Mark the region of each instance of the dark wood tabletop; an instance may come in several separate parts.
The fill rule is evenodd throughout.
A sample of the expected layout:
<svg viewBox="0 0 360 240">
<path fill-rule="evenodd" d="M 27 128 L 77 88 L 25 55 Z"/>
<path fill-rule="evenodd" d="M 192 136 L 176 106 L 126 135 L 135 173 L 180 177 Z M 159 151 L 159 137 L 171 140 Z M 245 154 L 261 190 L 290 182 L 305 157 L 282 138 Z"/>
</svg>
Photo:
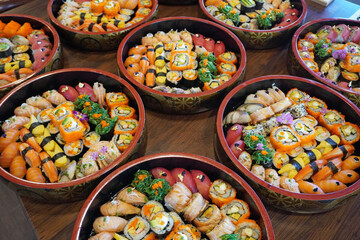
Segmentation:
<svg viewBox="0 0 360 240">
<path fill-rule="evenodd" d="M 145 155 L 171 151 L 192 153 L 216 159 L 213 144 L 217 109 L 194 115 L 178 115 L 178 116 L 163 114 L 146 109 L 146 120 L 148 139 Z M 0 184 L 0 210 L 1 216 L 0 239 L 32 239 L 29 228 L 21 227 L 23 222 L 27 222 L 29 217 L 40 239 L 70 239 L 74 224 L 78 213 L 85 201 L 63 204 L 42 204 L 23 198 L 24 209 L 21 204 L 20 198 L 12 196 L 11 201 L 3 195 L 5 190 L 10 191 Z M 326 213 L 313 215 L 303 215 L 284 212 L 268 206 L 267 207 L 277 239 L 308 240 L 333 239 L 360 239 L 359 223 L 360 219 L 360 194 L 346 205 Z M 247 62 L 245 80 L 260 76 L 274 74 L 288 74 L 286 66 L 288 44 L 278 48 L 267 50 L 247 50 Z M 63 44 L 63 59 L 65 68 L 76 67 L 87 67 L 100 69 L 117 74 L 116 51 L 108 52 L 85 52 Z M 360 6 L 343 0 L 336 0 L 327 7 L 322 6 L 307 0 L 308 10 L 306 21 L 329 17 L 349 17 L 359 10 Z M 5 13 L 30 14 L 48 20 L 46 10 L 47 0 L 30 0 L 23 5 L 4 12 Z M 200 9 L 197 5 L 187 6 L 170 6 L 160 5 L 158 17 L 181 15 L 200 17 Z M 9 202 L 6 206 L 2 202 Z"/>
</svg>

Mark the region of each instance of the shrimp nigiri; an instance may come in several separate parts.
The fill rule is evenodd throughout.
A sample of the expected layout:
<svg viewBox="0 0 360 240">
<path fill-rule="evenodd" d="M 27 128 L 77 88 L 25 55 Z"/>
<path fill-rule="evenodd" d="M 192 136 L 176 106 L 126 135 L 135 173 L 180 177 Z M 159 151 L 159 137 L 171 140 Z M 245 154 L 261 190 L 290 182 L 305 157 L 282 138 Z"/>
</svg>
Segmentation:
<svg viewBox="0 0 360 240">
<path fill-rule="evenodd" d="M 36 141 L 35 137 L 32 135 L 28 129 L 24 127 L 25 128 L 20 129 L 20 133 L 21 141 L 24 142 L 25 142 L 31 146 L 35 151 L 40 152 L 41 152 L 42 148 L 41 147 Z"/>
<path fill-rule="evenodd" d="M 37 153 L 29 144 L 25 143 L 21 143 L 19 147 L 19 150 L 26 161 L 31 167 L 36 167 L 40 166 L 41 162 L 41 161 Z"/>
<path fill-rule="evenodd" d="M 334 179 L 329 179 L 331 180 L 323 180 L 318 182 L 314 182 L 314 184 L 315 184 L 321 188 L 325 193 L 328 193 L 338 191 L 346 188 L 347 186 L 343 183 L 339 181 Z"/>
<path fill-rule="evenodd" d="M 354 156 L 351 156 L 347 158 L 343 161 L 342 169 L 345 170 L 354 170 L 360 167 L 360 157 L 358 156 L 352 155 Z"/>
</svg>

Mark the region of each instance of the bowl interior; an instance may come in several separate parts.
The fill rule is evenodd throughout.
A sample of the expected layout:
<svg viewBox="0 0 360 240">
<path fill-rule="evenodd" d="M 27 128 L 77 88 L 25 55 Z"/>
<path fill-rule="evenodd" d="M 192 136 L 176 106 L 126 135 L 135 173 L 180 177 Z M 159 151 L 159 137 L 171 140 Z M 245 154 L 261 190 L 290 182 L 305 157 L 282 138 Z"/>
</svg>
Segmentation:
<svg viewBox="0 0 360 240">
<path fill-rule="evenodd" d="M 131 144 L 135 144 L 139 140 L 145 120 L 144 109 L 141 101 L 135 90 L 124 80 L 116 80 L 117 76 L 103 75 L 107 73 L 102 71 L 89 69 L 65 69 L 44 74 L 27 82 L 22 84 L 13 90 L 2 99 L 0 103 L 1 121 L 2 121 L 14 115 L 14 109 L 26 101 L 26 99 L 32 96 L 40 95 L 47 90 L 56 89 L 56 90 L 62 85 L 69 85 L 74 87 L 80 82 L 85 82 L 92 86 L 94 82 L 99 82 L 103 84 L 107 92 L 116 91 L 122 91 L 129 97 L 129 105 L 136 109 L 135 110 L 139 117 L 139 129 L 134 138 Z M 123 160 L 132 147 L 131 146 L 116 160 L 111 164 L 95 173 L 86 177 L 77 179 L 67 183 L 64 185 L 73 185 L 88 180 L 93 179 L 106 171 L 110 170 L 114 164 L 119 164 L 119 159 Z M 53 186 L 51 187 L 63 186 L 64 184 L 60 183 L 51 183 L 39 184 L 15 177 L 7 171 L 0 167 L 0 174 L 10 180 L 33 186 Z M 2 129 L 0 132 L 2 135 Z"/>
<path fill-rule="evenodd" d="M 337 110 L 345 115 L 345 121 L 351 122 L 357 124 L 359 123 L 360 115 L 360 111 L 356 106 L 343 96 L 334 90 L 320 83 L 310 80 L 298 77 L 284 76 L 269 76 L 267 77 L 262 77 L 245 82 L 236 88 L 228 95 L 224 101 L 220 111 L 218 115 L 217 124 L 217 128 L 222 145 L 233 163 L 246 175 L 256 182 L 279 193 L 308 199 L 316 199 L 329 198 L 347 194 L 360 186 L 360 181 L 355 182 L 349 187 L 340 191 L 323 195 L 299 194 L 294 193 L 275 187 L 260 179 L 244 167 L 242 165 L 233 155 L 225 140 L 225 133 L 222 127 L 222 120 L 229 112 L 234 110 L 243 103 L 247 95 L 255 93 L 257 90 L 266 89 L 270 87 L 274 84 L 286 94 L 291 88 L 297 88 L 307 93 L 312 97 L 316 97 L 325 101 L 329 109 L 333 109 Z M 355 151 L 354 155 L 360 155 L 360 142 L 358 142 L 354 145 Z M 356 170 L 360 173 L 360 169 Z"/>
<path fill-rule="evenodd" d="M 334 84 L 323 78 L 322 78 L 308 67 L 305 64 L 300 57 L 299 53 L 298 55 L 298 51 L 297 44 L 298 40 L 304 38 L 307 33 L 311 32 L 316 33 L 318 29 L 325 25 L 329 25 L 331 26 L 341 24 L 345 24 L 349 26 L 356 26 L 360 27 L 360 22 L 358 21 L 346 19 L 319 19 L 321 20 L 316 20 L 308 23 L 299 28 L 294 35 L 292 42 L 292 48 L 296 58 L 302 66 L 304 68 L 314 77 L 320 81 L 336 89 L 346 92 L 358 95 L 360 95 L 360 92 L 354 91 L 350 89 L 342 87 L 336 84 Z"/>
<path fill-rule="evenodd" d="M 125 165 L 117 170 L 102 182 L 98 186 L 89 197 L 78 217 L 74 232 L 76 231 L 78 239 L 88 239 L 92 229 L 92 225 L 94 220 L 101 215 L 99 210 L 101 205 L 107 202 L 122 189 L 130 184 L 134 176 L 135 172 L 139 169 L 149 170 L 155 167 L 163 167 L 169 169 L 180 167 L 190 170 L 191 169 L 198 169 L 203 171 L 213 181 L 219 178 L 229 182 L 237 190 L 238 198 L 242 199 L 248 203 L 251 209 L 251 214 L 250 218 L 256 220 L 262 229 L 264 238 L 267 239 L 268 234 L 272 235 L 271 223 L 267 222 L 269 219 L 263 206 L 256 195 L 245 181 L 224 166 L 212 160 L 205 158 L 199 158 L 183 155 L 176 154 L 172 156 L 164 154 L 161 156 L 149 157 L 145 157 Z"/>
<path fill-rule="evenodd" d="M 227 86 L 238 77 L 239 77 L 245 66 L 245 50 L 240 41 L 230 32 L 225 29 L 220 29 L 221 26 L 215 24 L 204 20 L 186 17 L 178 17 L 176 18 L 166 18 L 150 22 L 134 30 L 123 39 L 118 51 L 118 63 L 121 71 L 131 82 L 137 86 L 153 93 L 163 95 L 164 93 L 153 89 L 137 82 L 128 73 L 124 65 L 124 62 L 128 55 L 128 52 L 131 47 L 141 44 L 141 38 L 148 33 L 152 33 L 154 34 L 159 31 L 167 32 L 173 29 L 180 31 L 185 29 L 194 34 L 198 33 L 203 35 L 206 37 L 212 37 L 215 41 L 219 40 L 224 42 L 227 51 L 231 51 L 237 54 L 238 60 L 240 63 L 237 71 L 233 76 L 233 78 L 226 83 L 215 89 L 196 94 L 197 95 L 204 95 L 208 93 L 222 89 Z M 172 94 L 166 93 L 167 95 L 176 96 L 183 95 L 188 96 L 194 94 Z"/>
<path fill-rule="evenodd" d="M 31 25 L 33 29 L 43 29 L 46 35 L 49 36 L 49 39 L 53 46 L 52 45 L 52 50 L 49 56 L 46 60 L 41 66 L 25 79 L 21 79 L 17 81 L 5 85 L 1 85 L 0 88 L 1 89 L 16 85 L 25 80 L 30 78 L 40 72 L 51 60 L 54 56 L 59 46 L 59 38 L 56 31 L 55 30 L 50 24 L 41 19 L 32 16 L 22 15 L 17 15 L 3 14 L 5 15 L 0 15 L 0 20 L 3 22 L 7 23 L 13 20 L 21 24 L 23 24 L 28 21 Z"/>
<path fill-rule="evenodd" d="M 282 31 L 286 29 L 290 29 L 305 18 L 306 12 L 304 9 L 307 9 L 306 4 L 304 0 L 292 0 L 291 3 L 299 12 L 299 17 L 294 23 L 290 24 L 287 26 L 279 29 L 275 29 L 271 30 L 272 29 L 266 30 L 254 30 L 233 26 L 229 25 L 217 19 L 213 16 L 206 10 L 205 1 L 206 0 L 199 0 L 199 3 L 202 10 L 210 19 L 218 23 L 231 29 L 235 29 L 240 30 L 246 32 L 278 32 Z"/>
</svg>

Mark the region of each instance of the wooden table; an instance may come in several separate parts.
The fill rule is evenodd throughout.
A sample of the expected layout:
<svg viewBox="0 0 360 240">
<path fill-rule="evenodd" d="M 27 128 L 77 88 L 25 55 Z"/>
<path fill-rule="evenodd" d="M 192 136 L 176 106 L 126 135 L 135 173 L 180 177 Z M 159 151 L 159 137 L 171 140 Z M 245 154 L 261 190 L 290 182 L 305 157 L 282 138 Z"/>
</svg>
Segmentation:
<svg viewBox="0 0 360 240">
<path fill-rule="evenodd" d="M 146 123 L 148 131 L 148 143 L 146 149 L 146 154 L 172 151 L 192 153 L 215 159 L 213 140 L 215 128 L 215 121 L 217 109 L 199 114 L 175 116 L 158 113 L 150 110 L 146 110 Z M 360 239 L 359 223 L 360 219 L 360 207 L 356 205 L 360 200 L 360 194 L 347 205 L 326 213 L 314 215 L 308 215 L 292 214 L 268 207 L 269 214 L 274 228 L 277 239 L 317 239 Z M 66 204 L 40 204 L 27 199 L 21 199 L 40 239 L 70 239 L 76 217 L 84 201 Z M 279 48 L 267 50 L 248 50 L 245 80 L 264 75 L 277 74 L 288 74 L 286 63 L 288 45 Z M 84 67 L 97 68 L 117 74 L 116 52 L 83 52 L 63 44 L 63 56 L 65 68 L 74 67 Z M 336 0 L 326 8 L 308 0 L 308 11 L 306 21 L 327 17 L 349 17 L 359 9 L 359 5 L 353 4 L 344 0 Z M 46 8 L 47 0 L 32 0 L 21 6 L 6 12 L 7 13 L 17 13 L 33 15 L 47 20 Z M 159 5 L 159 17 L 179 15 L 199 16 L 200 8 L 196 5 L 183 7 Z M 11 215 L 6 217 L 9 221 L 4 220 L 5 216 L 2 214 L 3 223 L 16 223 L 17 218 L 22 217 Z M 13 231 L 21 231 L 19 227 L 15 225 L 5 227 Z M 0 232 L 0 239 L 16 239 L 4 237 L 10 235 L 5 232 Z M 5 208 L 2 204 L 0 208 L 2 213 Z M 14 201 L 14 205 L 19 204 Z M 20 239 L 30 239 L 25 237 Z"/>
</svg>

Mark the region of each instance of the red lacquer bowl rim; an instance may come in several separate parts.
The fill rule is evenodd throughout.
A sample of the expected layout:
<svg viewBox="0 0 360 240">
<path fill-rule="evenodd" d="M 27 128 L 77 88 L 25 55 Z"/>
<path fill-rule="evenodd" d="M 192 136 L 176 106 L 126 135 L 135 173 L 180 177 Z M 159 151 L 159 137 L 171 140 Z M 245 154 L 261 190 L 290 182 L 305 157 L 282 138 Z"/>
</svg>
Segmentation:
<svg viewBox="0 0 360 240">
<path fill-rule="evenodd" d="M 265 181 L 260 179 L 242 165 L 232 153 L 225 139 L 225 135 L 222 126 L 223 117 L 226 106 L 232 97 L 243 88 L 248 86 L 254 83 L 264 81 L 268 81 L 274 79 L 287 79 L 309 83 L 315 87 L 322 88 L 326 89 L 329 93 L 337 96 L 354 110 L 360 119 L 360 110 L 355 104 L 338 92 L 331 88 L 321 83 L 311 80 L 299 77 L 292 76 L 288 75 L 269 75 L 265 76 L 254 78 L 243 83 L 234 88 L 224 99 L 221 104 L 219 110 L 217 114 L 216 125 L 216 130 L 221 144 L 223 148 L 227 155 L 233 163 L 239 170 L 253 181 L 258 184 L 265 188 L 275 192 L 286 196 L 295 198 L 299 199 L 315 201 L 330 200 L 343 197 L 359 189 L 360 187 L 360 180 L 354 183 L 350 186 L 345 189 L 331 193 L 323 194 L 316 194 L 296 193 L 285 190 L 271 185 Z"/>
<path fill-rule="evenodd" d="M 97 69 L 85 68 L 68 68 L 64 69 L 57 70 L 42 74 L 25 82 L 13 89 L 0 100 L 0 108 L 5 101 L 12 95 L 15 94 L 20 89 L 27 86 L 29 84 L 38 80 L 52 75 L 56 75 L 64 73 L 73 72 L 90 72 L 100 74 L 114 79 L 114 81 L 118 81 L 128 89 L 134 97 L 138 107 L 138 111 L 139 121 L 138 130 L 134 136 L 133 140 L 130 144 L 128 148 L 116 159 L 109 165 L 93 174 L 77 179 L 64 183 L 38 183 L 29 181 L 25 179 L 21 179 L 11 174 L 6 170 L 0 166 L 0 175 L 11 182 L 18 184 L 22 186 L 41 189 L 53 189 L 69 187 L 77 185 L 93 180 L 110 171 L 118 164 L 124 161 L 124 159 L 134 148 L 143 133 L 145 124 L 145 109 L 141 98 L 135 89 L 128 82 L 116 75 L 102 70 Z"/>
<path fill-rule="evenodd" d="M 274 33 L 281 32 L 284 30 L 291 29 L 300 23 L 305 19 L 307 11 L 307 5 L 305 1 L 306 0 L 299 0 L 301 3 L 303 8 L 300 17 L 294 22 L 290 24 L 285 27 L 277 29 L 261 30 L 253 30 L 229 25 L 217 19 L 209 13 L 206 9 L 204 2 L 204 0 L 199 0 L 199 4 L 201 9 L 207 17 L 221 25 L 231 29 L 235 31 L 239 30 L 245 32 L 264 33 Z"/>
<path fill-rule="evenodd" d="M 55 0 L 50 0 L 48 3 L 47 8 L 47 12 L 48 16 L 50 19 L 50 21 L 60 28 L 61 28 L 69 32 L 77 33 L 77 34 L 94 36 L 97 35 L 106 35 L 114 33 L 122 32 L 126 32 L 128 30 L 136 27 L 142 24 L 150 18 L 151 18 L 156 11 L 158 7 L 158 0 L 152 0 L 153 4 L 152 3 L 151 11 L 145 18 L 138 22 L 127 27 L 119 29 L 120 30 L 101 32 L 86 32 L 70 28 L 64 25 L 63 25 L 57 20 L 52 11 L 52 6 Z"/>
<path fill-rule="evenodd" d="M 319 23 L 324 23 L 323 26 L 326 25 L 326 22 L 335 21 L 339 21 L 339 24 L 344 23 L 352 22 L 353 23 L 357 23 L 360 28 L 360 22 L 355 20 L 342 18 L 325 18 L 323 19 L 319 19 L 308 22 L 300 27 L 295 33 L 292 39 L 291 46 L 292 44 L 292 50 L 295 57 L 302 67 L 315 78 L 320 81 L 326 85 L 336 89 L 340 91 L 356 95 L 360 95 L 360 92 L 355 91 L 348 88 L 345 88 L 340 86 L 336 84 L 333 84 L 323 78 L 322 78 L 308 67 L 302 60 L 298 52 L 297 44 L 298 40 L 304 29 L 314 24 Z"/>
<path fill-rule="evenodd" d="M 205 163 L 214 166 L 228 175 L 237 181 L 245 190 L 249 194 L 259 210 L 260 215 L 263 220 L 269 240 L 275 239 L 274 233 L 270 218 L 265 207 L 262 202 L 258 196 L 248 183 L 233 171 L 227 167 L 209 158 L 202 156 L 188 153 L 170 152 L 165 153 L 158 153 L 150 155 L 145 156 L 132 161 L 120 167 L 113 172 L 109 175 L 102 181 L 97 186 L 92 192 L 86 200 L 83 205 L 77 217 L 72 235 L 72 240 L 78 239 L 80 232 L 81 228 L 81 224 L 90 205 L 95 198 L 107 184 L 113 180 L 119 174 L 139 164 L 144 162 L 148 162 L 159 159 L 173 158 L 185 158 Z"/>
<path fill-rule="evenodd" d="M 28 19 L 39 22 L 51 32 L 53 39 L 53 44 L 51 52 L 45 62 L 43 62 L 41 66 L 31 74 L 27 77 L 4 85 L 0 85 L 0 90 L 10 87 L 11 87 L 15 86 L 33 77 L 45 68 L 53 59 L 60 45 L 60 40 L 57 32 L 53 26 L 44 20 L 37 17 L 28 15 L 20 14 L 0 14 L 0 19 L 5 18 L 14 17 Z"/>
<path fill-rule="evenodd" d="M 117 63 L 120 70 L 130 82 L 138 87 L 144 91 L 146 91 L 156 95 L 179 98 L 183 98 L 200 97 L 213 94 L 226 88 L 230 85 L 237 79 L 241 76 L 245 69 L 246 63 L 246 52 L 244 47 L 240 40 L 236 36 L 236 35 L 227 29 L 220 25 L 207 20 L 202 19 L 193 17 L 179 16 L 175 17 L 171 17 L 161 18 L 156 20 L 150 21 L 134 29 L 128 34 L 124 38 L 121 42 L 118 49 L 117 54 Z M 236 43 L 240 50 L 241 57 L 240 64 L 236 72 L 231 79 L 219 87 L 210 90 L 197 93 L 184 94 L 166 93 L 159 91 L 155 90 L 140 83 L 133 79 L 127 71 L 125 67 L 121 56 L 123 52 L 124 47 L 131 36 L 138 31 L 152 24 L 164 22 L 171 20 L 192 20 L 196 25 L 196 22 L 200 22 L 204 23 L 209 24 L 215 27 L 229 35 Z"/>
</svg>

